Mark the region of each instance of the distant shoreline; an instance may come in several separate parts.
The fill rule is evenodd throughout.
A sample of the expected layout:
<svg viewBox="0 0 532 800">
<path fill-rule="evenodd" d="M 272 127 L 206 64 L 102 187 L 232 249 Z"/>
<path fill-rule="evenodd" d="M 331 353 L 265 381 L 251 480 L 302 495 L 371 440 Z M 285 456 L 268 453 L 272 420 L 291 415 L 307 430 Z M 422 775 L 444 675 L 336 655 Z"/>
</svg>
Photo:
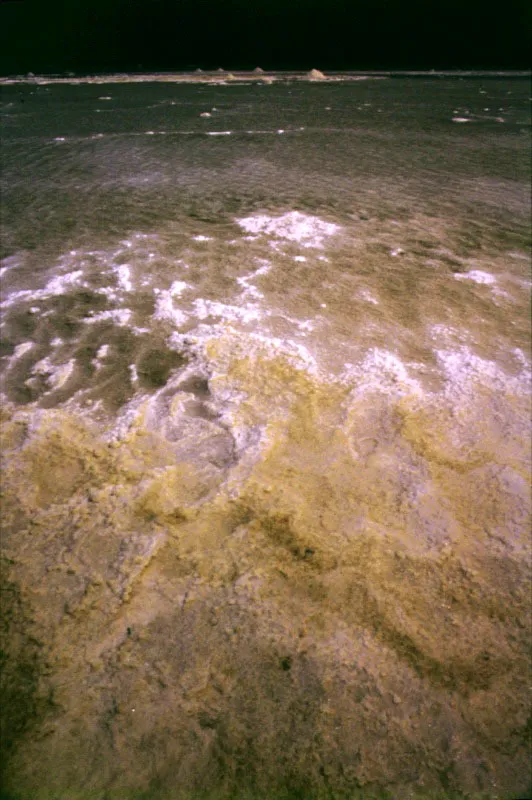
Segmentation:
<svg viewBox="0 0 532 800">
<path fill-rule="evenodd" d="M 313 77 L 309 72 L 297 71 L 274 71 L 266 72 L 244 71 L 216 71 L 185 72 L 127 73 L 114 73 L 91 75 L 36 75 L 32 74 L 0 77 L 0 85 L 27 84 L 35 85 L 62 84 L 94 84 L 158 82 L 162 83 L 207 84 L 228 85 L 253 82 L 261 84 L 281 83 L 291 81 L 325 83 L 349 82 L 372 79 L 384 79 L 394 77 L 418 77 L 445 78 L 452 77 L 461 78 L 465 77 L 492 78 L 531 78 L 532 71 L 506 70 L 431 70 L 417 71 L 413 70 L 381 71 L 329 71 L 321 77 Z"/>
</svg>

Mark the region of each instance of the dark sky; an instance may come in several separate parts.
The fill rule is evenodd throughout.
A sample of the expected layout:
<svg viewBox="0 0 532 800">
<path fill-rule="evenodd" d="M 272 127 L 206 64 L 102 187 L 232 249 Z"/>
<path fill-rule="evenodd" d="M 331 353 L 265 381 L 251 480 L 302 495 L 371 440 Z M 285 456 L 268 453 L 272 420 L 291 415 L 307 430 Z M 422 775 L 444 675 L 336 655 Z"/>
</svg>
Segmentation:
<svg viewBox="0 0 532 800">
<path fill-rule="evenodd" d="M 525 69 L 529 67 L 528 50 L 532 3 L 521 0 L 431 0 L 269 0 L 101 0 L 0 0 L 0 74 L 74 71 L 89 72 L 112 70 L 162 70 L 204 68 L 246 69 L 259 65 L 266 69 L 294 69 L 465 68 Z"/>
</svg>

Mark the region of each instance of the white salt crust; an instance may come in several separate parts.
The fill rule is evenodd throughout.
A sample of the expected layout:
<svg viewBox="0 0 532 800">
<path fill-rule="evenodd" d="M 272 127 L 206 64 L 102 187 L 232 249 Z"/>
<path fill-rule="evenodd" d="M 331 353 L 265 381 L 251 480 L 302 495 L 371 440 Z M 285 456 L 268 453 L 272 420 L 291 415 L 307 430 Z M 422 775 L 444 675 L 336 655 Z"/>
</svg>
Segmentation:
<svg viewBox="0 0 532 800">
<path fill-rule="evenodd" d="M 249 234 L 264 234 L 295 242 L 306 248 L 322 248 L 326 239 L 339 232 L 340 227 L 332 223 L 328 223 L 316 217 L 295 211 L 277 217 L 266 215 L 256 215 L 237 220 L 238 224 Z"/>
</svg>

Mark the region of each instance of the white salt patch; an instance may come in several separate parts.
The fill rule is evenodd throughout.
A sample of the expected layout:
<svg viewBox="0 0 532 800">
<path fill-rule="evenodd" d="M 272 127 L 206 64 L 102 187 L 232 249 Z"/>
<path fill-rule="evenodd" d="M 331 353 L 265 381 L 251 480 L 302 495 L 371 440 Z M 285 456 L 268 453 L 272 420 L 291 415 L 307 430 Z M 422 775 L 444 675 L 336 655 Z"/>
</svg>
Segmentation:
<svg viewBox="0 0 532 800">
<path fill-rule="evenodd" d="M 32 369 L 32 374 L 46 374 L 52 371 L 53 367 L 51 364 L 49 357 L 47 357 L 35 363 Z"/>
<path fill-rule="evenodd" d="M 460 123 L 467 123 L 471 121 L 469 118 L 461 117 L 453 117 L 452 120 L 453 122 Z"/>
<path fill-rule="evenodd" d="M 210 118 L 212 115 L 211 113 L 207 112 L 203 112 L 198 116 L 206 118 Z"/>
<path fill-rule="evenodd" d="M 51 346 L 56 347 L 60 346 L 63 344 L 63 340 L 59 337 L 55 337 L 55 338 L 51 340 Z"/>
<path fill-rule="evenodd" d="M 1 304 L 2 307 L 7 307 L 12 305 L 19 301 L 32 301 L 43 299 L 53 295 L 57 295 L 64 294 L 66 291 L 74 286 L 83 285 L 80 280 L 83 273 L 82 269 L 51 279 L 42 290 L 22 290 L 13 292 L 6 297 Z M 32 312 L 37 313 L 40 309 L 37 307 L 33 307 Z"/>
<path fill-rule="evenodd" d="M 35 364 L 32 369 L 32 374 L 45 377 L 48 384 L 52 390 L 60 389 L 69 379 L 75 367 L 75 359 L 72 359 L 65 364 L 53 365 L 48 357 L 46 357 Z"/>
<path fill-rule="evenodd" d="M 327 308 L 327 304 L 325 303 L 321 303 L 320 306 L 322 308 Z"/>
<path fill-rule="evenodd" d="M 130 366 L 129 364 L 129 369 L 132 383 L 137 383 L 138 381 L 138 374 L 137 369 L 135 364 L 131 364 Z"/>
<path fill-rule="evenodd" d="M 15 256 L 11 256 L 8 258 L 2 258 L 2 266 L 0 269 L 0 278 L 12 269 L 17 266 L 19 262 Z"/>
<path fill-rule="evenodd" d="M 104 344 L 99 347 L 96 356 L 99 360 L 100 359 L 107 357 L 110 348 L 109 344 Z"/>
<path fill-rule="evenodd" d="M 232 131 L 210 131 L 212 132 L 207 132 L 207 135 L 216 136 L 231 135 Z"/>
<path fill-rule="evenodd" d="M 165 319 L 170 321 L 178 327 L 184 325 L 188 320 L 188 315 L 184 312 L 174 307 L 170 299 L 162 298 L 156 302 L 156 308 L 154 318 L 159 319 Z"/>
<path fill-rule="evenodd" d="M 470 332 L 464 329 L 459 329 L 438 323 L 428 327 L 428 334 L 432 340 L 435 340 L 441 344 L 456 344 L 456 342 L 466 342 L 471 341 L 472 337 Z"/>
<path fill-rule="evenodd" d="M 370 391 L 382 391 L 399 396 L 412 393 L 422 395 L 422 389 L 418 381 L 410 377 L 407 367 L 394 353 L 378 348 L 374 348 L 368 352 L 362 363 L 357 365 L 346 364 L 346 368 L 342 374 L 342 379 L 350 383 L 354 382 L 353 394 L 358 395 Z"/>
<path fill-rule="evenodd" d="M 473 270 L 466 273 L 457 273 L 454 275 L 455 279 L 460 280 L 470 280 L 476 283 L 484 285 L 493 285 L 497 283 L 496 278 L 492 274 L 488 273 L 478 270 Z"/>
<path fill-rule="evenodd" d="M 279 217 L 274 217 L 266 215 L 258 215 L 237 220 L 238 224 L 247 232 L 253 234 L 265 234 L 300 243 L 304 247 L 322 248 L 325 238 L 337 233 L 340 229 L 338 225 L 325 222 L 319 218 L 301 213 L 296 211 L 287 213 Z"/>
<path fill-rule="evenodd" d="M 523 352 L 520 348 L 514 348 L 512 351 L 516 358 L 520 361 L 521 365 L 526 369 L 524 370 L 530 370 L 530 365 L 528 360 Z"/>
<path fill-rule="evenodd" d="M 480 382 L 496 390 L 521 394 L 529 391 L 530 377 L 530 368 L 526 365 L 519 376 L 511 376 L 505 373 L 495 362 L 486 360 L 476 356 L 467 346 L 461 346 L 457 349 L 434 351 L 440 365 L 445 373 L 448 383 L 444 393 L 454 400 L 457 396 L 470 392 L 473 388 L 473 384 Z"/>
<path fill-rule="evenodd" d="M 114 269 L 116 273 L 118 278 L 118 282 L 121 289 L 128 292 L 133 291 L 133 284 L 130 279 L 131 277 L 131 271 L 128 265 L 123 264 Z"/>
<path fill-rule="evenodd" d="M 201 320 L 205 319 L 211 316 L 221 318 L 228 321 L 246 323 L 259 320 L 263 317 L 263 313 L 255 307 L 251 305 L 242 307 L 238 306 L 224 304 L 219 302 L 206 300 L 200 298 L 194 301 L 194 305 L 197 317 Z"/>
<path fill-rule="evenodd" d="M 178 327 L 186 323 L 188 319 L 188 315 L 180 309 L 175 308 L 173 301 L 174 297 L 179 297 L 186 289 L 191 288 L 188 284 L 182 281 L 174 281 L 168 290 L 153 289 L 156 296 L 156 304 L 154 316 L 155 319 L 168 320 L 172 322 Z"/>
<path fill-rule="evenodd" d="M 110 96 L 101 96 L 97 99 L 108 101 L 112 99 L 112 97 Z"/>
<path fill-rule="evenodd" d="M 306 262 L 306 257 L 299 255 L 294 257 L 294 261 L 301 262 Z"/>
<path fill-rule="evenodd" d="M 57 366 L 48 379 L 49 383 L 54 390 L 60 388 L 68 381 L 74 370 L 76 362 L 75 359 L 70 359 L 67 363 Z"/>
<path fill-rule="evenodd" d="M 378 305 L 380 303 L 368 289 L 362 289 L 358 292 L 358 296 L 363 300 L 372 304 Z"/>
<path fill-rule="evenodd" d="M 105 311 L 86 317 L 83 321 L 86 323 L 94 323 L 106 320 L 110 320 L 116 323 L 117 325 L 122 326 L 126 325 L 130 320 L 133 312 L 129 309 L 114 309 L 112 310 Z"/>
<path fill-rule="evenodd" d="M 193 240 L 201 242 L 204 241 L 211 241 L 213 237 L 209 237 L 204 235 L 197 235 L 192 237 L 194 239 Z"/>
<path fill-rule="evenodd" d="M 186 282 L 177 280 L 172 283 L 170 287 L 169 291 L 172 296 L 179 296 L 187 289 L 192 288 Z"/>
<path fill-rule="evenodd" d="M 405 251 L 401 248 L 395 248 L 390 251 L 390 255 L 394 257 L 395 257 L 404 253 Z"/>
<path fill-rule="evenodd" d="M 237 283 L 244 288 L 244 295 L 247 294 L 257 299 L 261 299 L 265 296 L 254 286 L 250 285 L 250 281 L 259 276 L 268 273 L 272 267 L 266 262 L 265 264 L 253 272 L 241 277 L 237 278 Z"/>
<path fill-rule="evenodd" d="M 285 133 L 284 129 L 281 129 L 277 130 L 278 135 L 279 134 L 281 134 Z"/>
<path fill-rule="evenodd" d="M 109 300 L 114 301 L 118 299 L 117 291 L 115 287 L 101 287 L 96 290 L 96 293 L 106 296 Z"/>
<path fill-rule="evenodd" d="M 43 291 L 47 294 L 62 294 L 70 288 L 79 285 L 83 272 L 82 270 L 77 270 L 65 275 L 56 277 L 49 281 Z"/>
<path fill-rule="evenodd" d="M 16 346 L 13 353 L 13 359 L 17 359 L 21 357 L 26 353 L 33 348 L 33 342 L 25 342 Z"/>
<path fill-rule="evenodd" d="M 58 142 L 62 142 L 66 141 L 66 137 L 56 137 L 55 136 L 54 141 Z"/>
<path fill-rule="evenodd" d="M 298 321 L 298 327 L 302 330 L 307 331 L 311 331 L 315 329 L 315 322 L 312 320 L 305 320 L 303 321 Z"/>
</svg>

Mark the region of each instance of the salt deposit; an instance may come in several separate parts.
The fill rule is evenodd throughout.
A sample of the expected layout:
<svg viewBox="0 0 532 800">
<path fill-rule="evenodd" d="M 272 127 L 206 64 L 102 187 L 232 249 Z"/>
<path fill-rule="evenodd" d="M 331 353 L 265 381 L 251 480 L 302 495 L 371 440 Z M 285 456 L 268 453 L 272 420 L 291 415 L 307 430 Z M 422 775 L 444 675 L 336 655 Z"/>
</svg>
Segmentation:
<svg viewBox="0 0 532 800">
<path fill-rule="evenodd" d="M 130 292 L 134 290 L 134 286 L 131 280 L 131 268 L 127 265 L 123 264 L 114 269 L 117 275 L 118 281 L 120 287 L 123 291 Z"/>
<path fill-rule="evenodd" d="M 156 298 L 154 318 L 156 319 L 167 320 L 179 327 L 186 323 L 188 316 L 183 310 L 174 305 L 174 298 L 179 298 L 182 293 L 190 287 L 186 282 L 180 281 L 174 281 L 168 290 L 154 289 L 154 294 Z"/>
<path fill-rule="evenodd" d="M 478 270 L 473 270 L 466 273 L 457 273 L 454 275 L 455 279 L 460 280 L 470 280 L 478 284 L 485 285 L 494 285 L 497 283 L 496 279 L 492 274 L 488 273 Z"/>
<path fill-rule="evenodd" d="M 196 317 L 201 320 L 205 320 L 209 317 L 217 317 L 230 322 L 241 322 L 246 323 L 259 320 L 265 315 L 255 305 L 251 304 L 242 306 L 230 305 L 221 302 L 211 301 L 200 298 L 193 302 Z"/>
<path fill-rule="evenodd" d="M 132 311 L 126 308 L 124 309 L 114 309 L 101 312 L 91 315 L 85 318 L 83 322 L 91 324 L 109 320 L 120 326 L 126 325 L 130 322 L 132 315 Z"/>
<path fill-rule="evenodd" d="M 237 220 L 238 224 L 248 233 L 268 235 L 283 239 L 300 243 L 303 247 L 316 248 L 322 248 L 326 239 L 338 233 L 340 229 L 338 225 L 325 222 L 317 217 L 294 211 L 278 217 L 263 215 L 258 215 Z"/>
</svg>

